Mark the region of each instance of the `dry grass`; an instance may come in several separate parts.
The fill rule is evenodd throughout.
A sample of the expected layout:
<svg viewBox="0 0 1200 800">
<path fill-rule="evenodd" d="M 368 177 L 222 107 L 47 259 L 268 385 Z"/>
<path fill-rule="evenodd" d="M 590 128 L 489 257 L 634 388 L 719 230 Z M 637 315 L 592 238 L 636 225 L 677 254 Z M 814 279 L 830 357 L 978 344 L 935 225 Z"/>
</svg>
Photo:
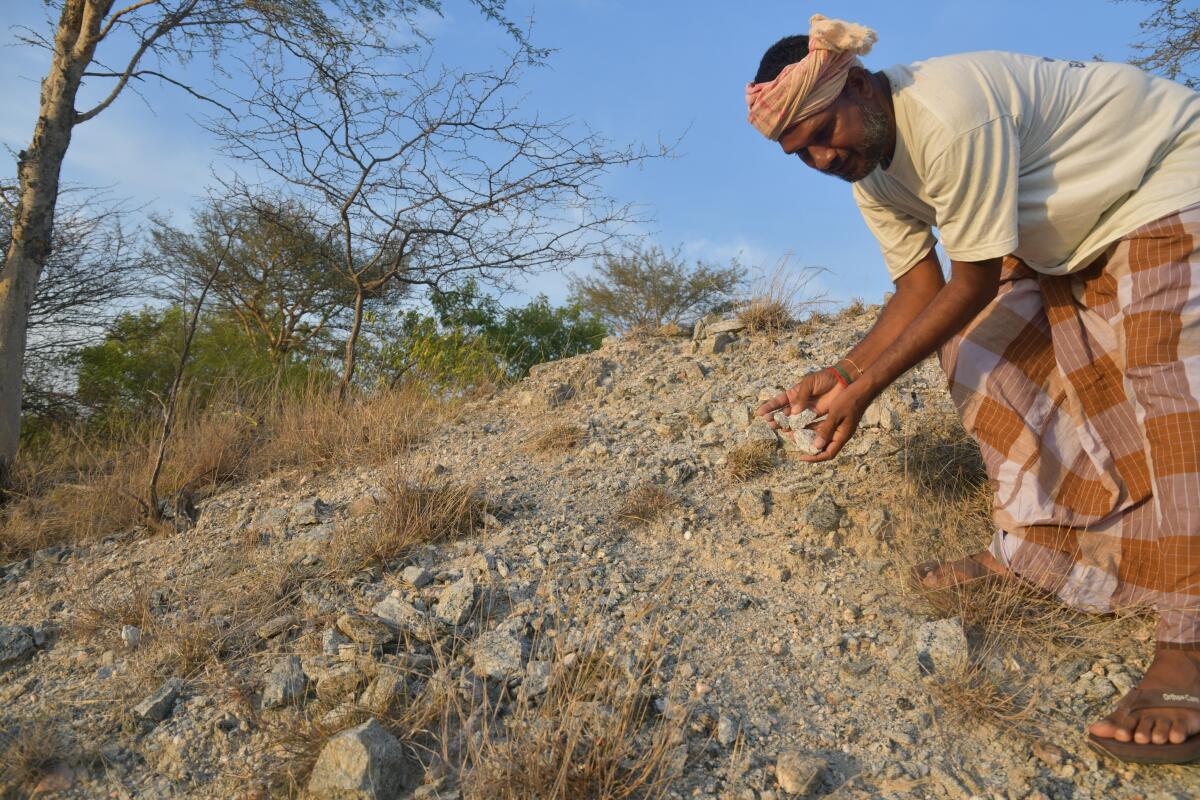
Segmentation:
<svg viewBox="0 0 1200 800">
<path fill-rule="evenodd" d="M 561 424 L 547 428 L 529 439 L 525 444 L 526 449 L 531 452 L 547 454 L 562 453 L 576 448 L 586 439 L 586 431 L 578 425 L 566 424 Z"/>
<path fill-rule="evenodd" d="M 1127 650 L 1145 623 L 1136 609 L 1110 616 L 1080 613 L 1021 581 L 981 581 L 962 588 L 932 610 L 938 616 L 956 616 L 968 631 L 971 644 L 971 663 L 958 675 L 941 675 L 927 684 L 937 707 L 967 723 L 989 723 L 1001 729 L 1035 736 L 1046 735 L 1064 721 L 1051 715 L 1053 682 L 1032 679 L 1030 672 L 1079 659 L 1090 660 Z M 888 504 L 898 509 L 894 556 L 898 575 L 907 576 L 909 565 L 927 560 L 952 560 L 985 548 L 992 537 L 991 492 L 977 447 L 954 417 L 931 411 L 913 416 L 906 431 L 905 485 Z M 915 608 L 931 611 L 923 595 L 910 593 Z"/>
<path fill-rule="evenodd" d="M 572 800 L 576 798 L 657 798 L 665 795 L 672 781 L 681 775 L 688 754 L 683 735 L 689 713 L 686 708 L 668 718 L 658 714 L 644 688 L 660 665 L 663 651 L 659 642 L 651 642 L 633 651 L 633 658 L 621 659 L 615 653 L 631 651 L 618 647 L 604 648 L 594 642 L 556 673 L 545 696 L 536 700 L 522 699 L 501 719 L 482 713 L 478 735 L 469 740 L 469 759 L 473 767 L 464 775 L 463 793 L 466 800 Z"/>
<path fill-rule="evenodd" d="M 734 481 L 743 481 L 770 473 L 775 467 L 775 446 L 773 442 L 761 441 L 750 441 L 742 444 L 729 451 L 726 456 L 726 471 Z"/>
<path fill-rule="evenodd" d="M 618 520 L 640 525 L 652 523 L 679 503 L 679 499 L 658 485 L 651 483 L 644 483 L 629 494 L 617 512 Z"/>
<path fill-rule="evenodd" d="M 313 388 L 298 397 L 273 398 L 260 394 L 199 409 L 185 399 L 165 459 L 159 489 L 161 498 L 180 492 L 199 498 L 233 482 L 262 476 L 281 468 L 316 468 L 384 462 L 411 448 L 447 410 L 416 389 L 383 391 L 362 399 L 339 400 L 333 390 Z M 84 543 L 146 523 L 145 497 L 158 430 L 148 422 L 98 432 L 62 431 L 19 453 L 13 476 L 13 499 L 0 516 L 0 560 L 15 559 L 47 546 Z"/>
<path fill-rule="evenodd" d="M 468 535 L 482 526 L 487 509 L 486 501 L 477 487 L 427 472 L 410 481 L 397 474 L 387 489 L 387 499 L 380 505 L 376 526 L 344 529 L 336 539 L 330 560 L 342 569 L 359 569 L 377 564 L 385 564 L 404 557 L 420 546 L 451 540 Z"/>
<path fill-rule="evenodd" d="M 820 305 L 823 301 L 822 295 L 811 292 L 811 284 L 821 270 L 813 268 L 804 268 L 797 271 L 789 269 L 786 257 L 775 268 L 758 279 L 752 285 L 749 299 L 744 302 L 739 312 L 739 319 L 744 323 L 751 334 L 771 334 L 790 328 L 803 311 Z"/>
<path fill-rule="evenodd" d="M 61 733 L 49 719 L 41 716 L 12 722 L 0 731 L 0 797 L 27 797 L 41 778 L 67 755 L 68 748 Z"/>
</svg>

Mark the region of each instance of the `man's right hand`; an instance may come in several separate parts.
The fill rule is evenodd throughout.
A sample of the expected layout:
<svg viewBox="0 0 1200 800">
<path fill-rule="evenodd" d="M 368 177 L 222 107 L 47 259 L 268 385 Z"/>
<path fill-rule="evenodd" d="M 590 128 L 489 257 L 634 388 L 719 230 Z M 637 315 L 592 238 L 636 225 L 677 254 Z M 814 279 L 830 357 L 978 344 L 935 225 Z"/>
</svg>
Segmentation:
<svg viewBox="0 0 1200 800">
<path fill-rule="evenodd" d="M 772 418 L 775 411 L 783 411 L 789 415 L 797 414 L 806 409 L 813 409 L 819 416 L 826 414 L 832 402 L 844 388 L 831 371 L 825 369 L 806 375 L 790 389 L 777 395 L 763 403 L 756 411 L 756 415 L 762 417 L 775 429 L 779 427 Z"/>
</svg>

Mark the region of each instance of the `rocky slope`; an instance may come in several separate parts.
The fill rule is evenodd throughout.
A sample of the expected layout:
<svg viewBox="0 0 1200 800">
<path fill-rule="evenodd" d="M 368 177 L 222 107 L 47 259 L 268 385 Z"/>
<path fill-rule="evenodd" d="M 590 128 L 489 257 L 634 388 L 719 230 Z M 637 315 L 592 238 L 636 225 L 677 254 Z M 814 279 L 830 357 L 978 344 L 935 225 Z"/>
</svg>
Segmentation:
<svg viewBox="0 0 1200 800">
<path fill-rule="evenodd" d="M 36 779 L 8 791 L 68 797 L 257 797 L 295 792 L 314 797 L 498 797 L 539 796 L 538 752 L 559 753 L 566 732 L 585 742 L 593 766 L 621 786 L 635 786 L 642 766 L 670 797 L 768 800 L 789 797 L 1185 798 L 1200 794 L 1200 777 L 1189 770 L 1130 768 L 1099 761 L 1083 744 L 1082 728 L 1136 680 L 1148 654 L 1148 623 L 1129 619 L 1097 647 L 998 640 L 975 620 L 937 619 L 902 584 L 918 507 L 938 503 L 913 475 L 913 447 L 937 448 L 938 429 L 951 439 L 954 423 L 940 373 L 931 361 L 910 372 L 872 408 L 859 433 L 837 461 L 813 467 L 774 449 L 765 473 L 736 481 L 729 464 L 737 447 L 774 436 L 753 422 L 750 409 L 809 369 L 831 362 L 867 330 L 879 308 L 868 307 L 771 335 L 750 336 L 735 323 L 713 321 L 696 335 L 609 340 L 598 352 L 542 366 L 518 386 L 468 407 L 391 465 L 319 474 L 287 473 L 205 499 L 194 527 L 170 535 L 130 531 L 88 546 L 49 550 L 0 570 L 0 722 L 38 754 L 37 737 L 49 738 Z M 469 514 L 464 534 L 414 549 L 400 559 L 343 572 L 327 568 L 342 539 L 372 536 L 399 487 L 420 494 L 450 484 L 465 486 L 485 504 Z M 597 791 L 573 764 L 571 797 Z M 988 535 L 977 519 L 962 519 L 978 543 Z"/>
</svg>

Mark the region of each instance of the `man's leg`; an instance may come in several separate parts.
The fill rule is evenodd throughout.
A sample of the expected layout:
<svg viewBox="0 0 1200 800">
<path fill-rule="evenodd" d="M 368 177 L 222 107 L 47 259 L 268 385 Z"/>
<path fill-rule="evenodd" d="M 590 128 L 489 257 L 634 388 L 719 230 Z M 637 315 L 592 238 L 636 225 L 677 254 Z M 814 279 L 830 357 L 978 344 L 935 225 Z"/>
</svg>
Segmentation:
<svg viewBox="0 0 1200 800">
<path fill-rule="evenodd" d="M 1111 317 L 1121 344 L 1126 391 L 1134 403 L 1153 495 L 1152 510 L 1143 524 L 1131 525 L 1123 541 L 1118 570 L 1121 598 L 1136 596 L 1154 603 L 1159 613 L 1156 654 L 1136 692 L 1160 691 L 1172 695 L 1200 696 L 1200 392 L 1200 206 L 1142 228 L 1119 244 L 1106 271 L 1120 312 Z M 1121 708 L 1089 729 L 1097 737 L 1142 743 L 1179 743 L 1200 732 L 1200 711 L 1162 706 L 1133 712 Z M 1080 285 L 1085 292 L 1100 279 L 1093 276 Z"/>
<path fill-rule="evenodd" d="M 1048 524 L 1039 536 L 1032 527 L 1055 519 L 1055 508 L 1049 490 L 1063 471 L 1056 458 L 1043 458 L 1045 433 L 1061 428 L 1060 444 L 1072 458 L 1079 448 L 1070 444 L 1069 432 L 1075 427 L 1064 410 L 1065 382 L 1057 370 L 1051 333 L 1037 274 L 1013 257 L 1005 260 L 998 297 L 939 353 L 953 399 L 966 429 L 978 441 L 994 496 L 994 514 L 998 528 L 988 549 L 940 566 L 921 565 L 914 577 L 927 589 L 939 589 L 989 574 L 1004 574 L 1014 571 L 1038 587 L 1055 593 L 1075 561 L 1070 557 L 1074 544 L 1070 527 Z"/>
</svg>

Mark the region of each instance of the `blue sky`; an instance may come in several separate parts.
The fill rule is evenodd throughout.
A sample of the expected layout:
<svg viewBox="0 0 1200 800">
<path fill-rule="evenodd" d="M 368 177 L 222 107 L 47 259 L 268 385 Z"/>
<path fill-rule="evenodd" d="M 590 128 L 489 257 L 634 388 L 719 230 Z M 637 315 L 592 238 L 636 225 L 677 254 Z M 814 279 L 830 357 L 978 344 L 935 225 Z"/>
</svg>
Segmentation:
<svg viewBox="0 0 1200 800">
<path fill-rule="evenodd" d="M 735 9 L 752 5 L 710 1 L 545 0 L 539 3 L 509 1 L 508 14 L 515 19 L 533 18 L 534 43 L 557 49 L 548 66 L 526 75 L 525 108 L 551 117 L 571 116 L 616 142 L 673 140 L 686 133 L 675 158 L 611 175 L 606 186 L 619 199 L 639 203 L 652 218 L 644 232 L 667 249 L 679 245 L 687 256 L 722 262 L 737 256 L 749 266 L 768 271 L 785 258 L 791 267 L 823 266 L 820 284 L 832 299 L 877 299 L 891 287 L 877 249 L 856 210 L 847 184 L 812 172 L 756 133 L 745 121 L 743 90 L 765 48 L 783 35 L 806 32 L 808 15 L 817 12 L 862 23 L 878 30 L 879 44 L 865 60 L 871 69 L 948 53 L 988 49 L 1010 50 L 1060 58 L 1126 60 L 1145 10 L 1141 3 L 1083 0 L 989 3 L 949 0 L 923 2 L 753 3 L 753 15 Z M 140 98 L 131 93 L 75 132 L 64 174 L 71 183 L 110 186 L 113 194 L 182 221 L 209 183 L 210 166 L 218 157 L 212 140 L 192 119 L 200 109 L 178 90 L 151 85 Z M 13 44 L 11 31 L 0 51 L 0 142 L 16 151 L 28 142 L 35 115 L 38 79 L 46 71 L 46 54 Z M 474 66 L 499 62 L 506 38 L 461 0 L 446 0 L 446 17 L 426 22 L 441 61 Z M 4 0 L 6 24 L 23 23 L 46 30 L 41 0 Z M 530 278 L 526 293 L 546 292 L 555 303 L 565 298 L 565 278 L 557 273 Z"/>
</svg>

